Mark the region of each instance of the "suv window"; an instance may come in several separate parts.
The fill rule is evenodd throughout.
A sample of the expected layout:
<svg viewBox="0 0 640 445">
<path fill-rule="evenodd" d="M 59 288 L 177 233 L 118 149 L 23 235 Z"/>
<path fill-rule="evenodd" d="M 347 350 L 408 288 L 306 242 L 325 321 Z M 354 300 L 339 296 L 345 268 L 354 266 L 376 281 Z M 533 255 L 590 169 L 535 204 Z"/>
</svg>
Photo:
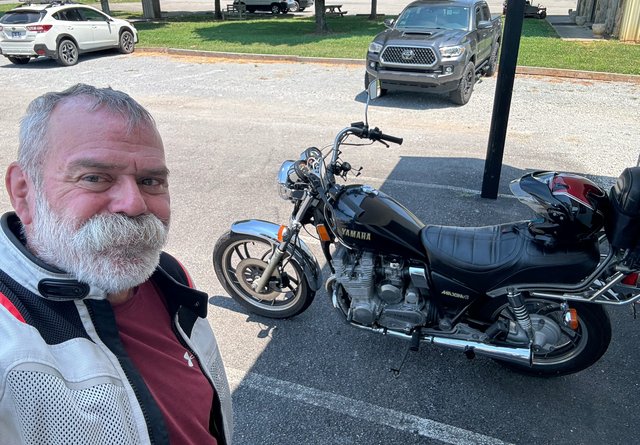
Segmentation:
<svg viewBox="0 0 640 445">
<path fill-rule="evenodd" d="M 0 23 L 7 24 L 23 24 L 39 22 L 46 13 L 43 10 L 42 12 L 38 11 L 9 11 L 3 15 L 0 19 Z"/>
<path fill-rule="evenodd" d="M 85 21 L 102 21 L 100 22 L 108 21 L 107 17 L 96 11 L 90 9 L 84 8 L 79 8 L 79 13 L 83 16 Z"/>
<path fill-rule="evenodd" d="M 83 19 L 79 12 L 76 8 L 71 8 L 73 9 L 68 9 L 60 11 L 54 14 L 53 17 L 58 20 L 67 21 L 83 21 Z"/>
</svg>

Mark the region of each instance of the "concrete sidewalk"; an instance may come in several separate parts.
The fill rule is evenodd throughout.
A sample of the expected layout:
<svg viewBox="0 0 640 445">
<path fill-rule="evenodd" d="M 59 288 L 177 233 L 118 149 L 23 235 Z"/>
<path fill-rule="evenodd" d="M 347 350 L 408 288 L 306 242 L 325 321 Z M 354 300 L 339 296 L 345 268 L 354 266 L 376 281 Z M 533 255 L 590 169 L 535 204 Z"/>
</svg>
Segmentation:
<svg viewBox="0 0 640 445">
<path fill-rule="evenodd" d="M 568 14 L 564 15 L 548 15 L 546 18 L 547 22 L 551 25 L 559 36 L 564 40 L 603 40 L 602 36 L 595 36 L 592 31 L 590 26 L 587 25 L 579 26 L 576 23 L 572 22 Z"/>
</svg>

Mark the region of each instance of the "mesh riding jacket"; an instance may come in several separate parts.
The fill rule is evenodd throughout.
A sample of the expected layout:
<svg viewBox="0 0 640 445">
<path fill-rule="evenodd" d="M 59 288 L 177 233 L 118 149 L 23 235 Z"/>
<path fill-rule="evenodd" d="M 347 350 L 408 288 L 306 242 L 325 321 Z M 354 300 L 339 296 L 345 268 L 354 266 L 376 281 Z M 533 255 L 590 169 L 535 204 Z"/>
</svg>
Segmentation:
<svg viewBox="0 0 640 445">
<path fill-rule="evenodd" d="M 3 445 L 34 444 L 167 444 L 169 440 L 162 414 L 120 341 L 112 309 L 103 291 L 74 280 L 71 276 L 47 265 L 28 252 L 19 238 L 20 222 L 15 213 L 6 213 L 0 219 L 0 441 Z M 207 295 L 190 287 L 189 277 L 177 261 L 164 252 L 158 267 L 150 278 L 166 298 L 175 333 L 179 340 L 197 359 L 204 374 L 214 387 L 215 393 L 210 419 L 210 430 L 218 439 L 219 444 L 230 445 L 232 436 L 232 413 L 230 392 L 216 340 L 206 319 Z"/>
</svg>

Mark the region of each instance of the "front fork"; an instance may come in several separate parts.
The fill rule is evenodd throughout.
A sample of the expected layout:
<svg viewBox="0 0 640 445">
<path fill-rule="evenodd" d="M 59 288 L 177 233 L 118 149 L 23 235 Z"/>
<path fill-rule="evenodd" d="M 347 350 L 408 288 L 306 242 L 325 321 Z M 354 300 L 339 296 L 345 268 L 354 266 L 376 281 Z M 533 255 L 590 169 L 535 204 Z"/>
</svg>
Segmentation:
<svg viewBox="0 0 640 445">
<path fill-rule="evenodd" d="M 272 276 L 286 252 L 288 247 L 291 242 L 298 234 L 302 226 L 300 222 L 302 218 L 305 214 L 314 198 L 310 193 L 308 193 L 300 206 L 297 213 L 292 216 L 288 225 L 284 229 L 280 237 L 281 239 L 269 261 L 263 273 L 259 279 L 252 284 L 252 288 L 258 293 L 262 293 L 267 285 Z"/>
</svg>

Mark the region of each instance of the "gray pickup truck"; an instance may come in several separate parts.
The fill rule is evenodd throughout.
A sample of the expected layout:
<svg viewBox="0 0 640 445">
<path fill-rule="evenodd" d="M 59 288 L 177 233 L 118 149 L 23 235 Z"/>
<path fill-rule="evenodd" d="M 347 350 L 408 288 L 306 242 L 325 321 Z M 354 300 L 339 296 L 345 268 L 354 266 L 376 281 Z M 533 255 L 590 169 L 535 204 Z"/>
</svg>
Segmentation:
<svg viewBox="0 0 640 445">
<path fill-rule="evenodd" d="M 434 92 L 447 92 L 454 103 L 464 105 L 469 101 L 476 81 L 482 75 L 491 76 L 495 73 L 502 32 L 500 16 L 492 19 L 486 0 L 419 0 L 409 4 L 396 19 L 385 19 L 386 30 L 377 35 L 368 48 L 365 79 L 365 88 L 375 79 L 379 79 L 382 95 L 389 89 Z"/>
</svg>

